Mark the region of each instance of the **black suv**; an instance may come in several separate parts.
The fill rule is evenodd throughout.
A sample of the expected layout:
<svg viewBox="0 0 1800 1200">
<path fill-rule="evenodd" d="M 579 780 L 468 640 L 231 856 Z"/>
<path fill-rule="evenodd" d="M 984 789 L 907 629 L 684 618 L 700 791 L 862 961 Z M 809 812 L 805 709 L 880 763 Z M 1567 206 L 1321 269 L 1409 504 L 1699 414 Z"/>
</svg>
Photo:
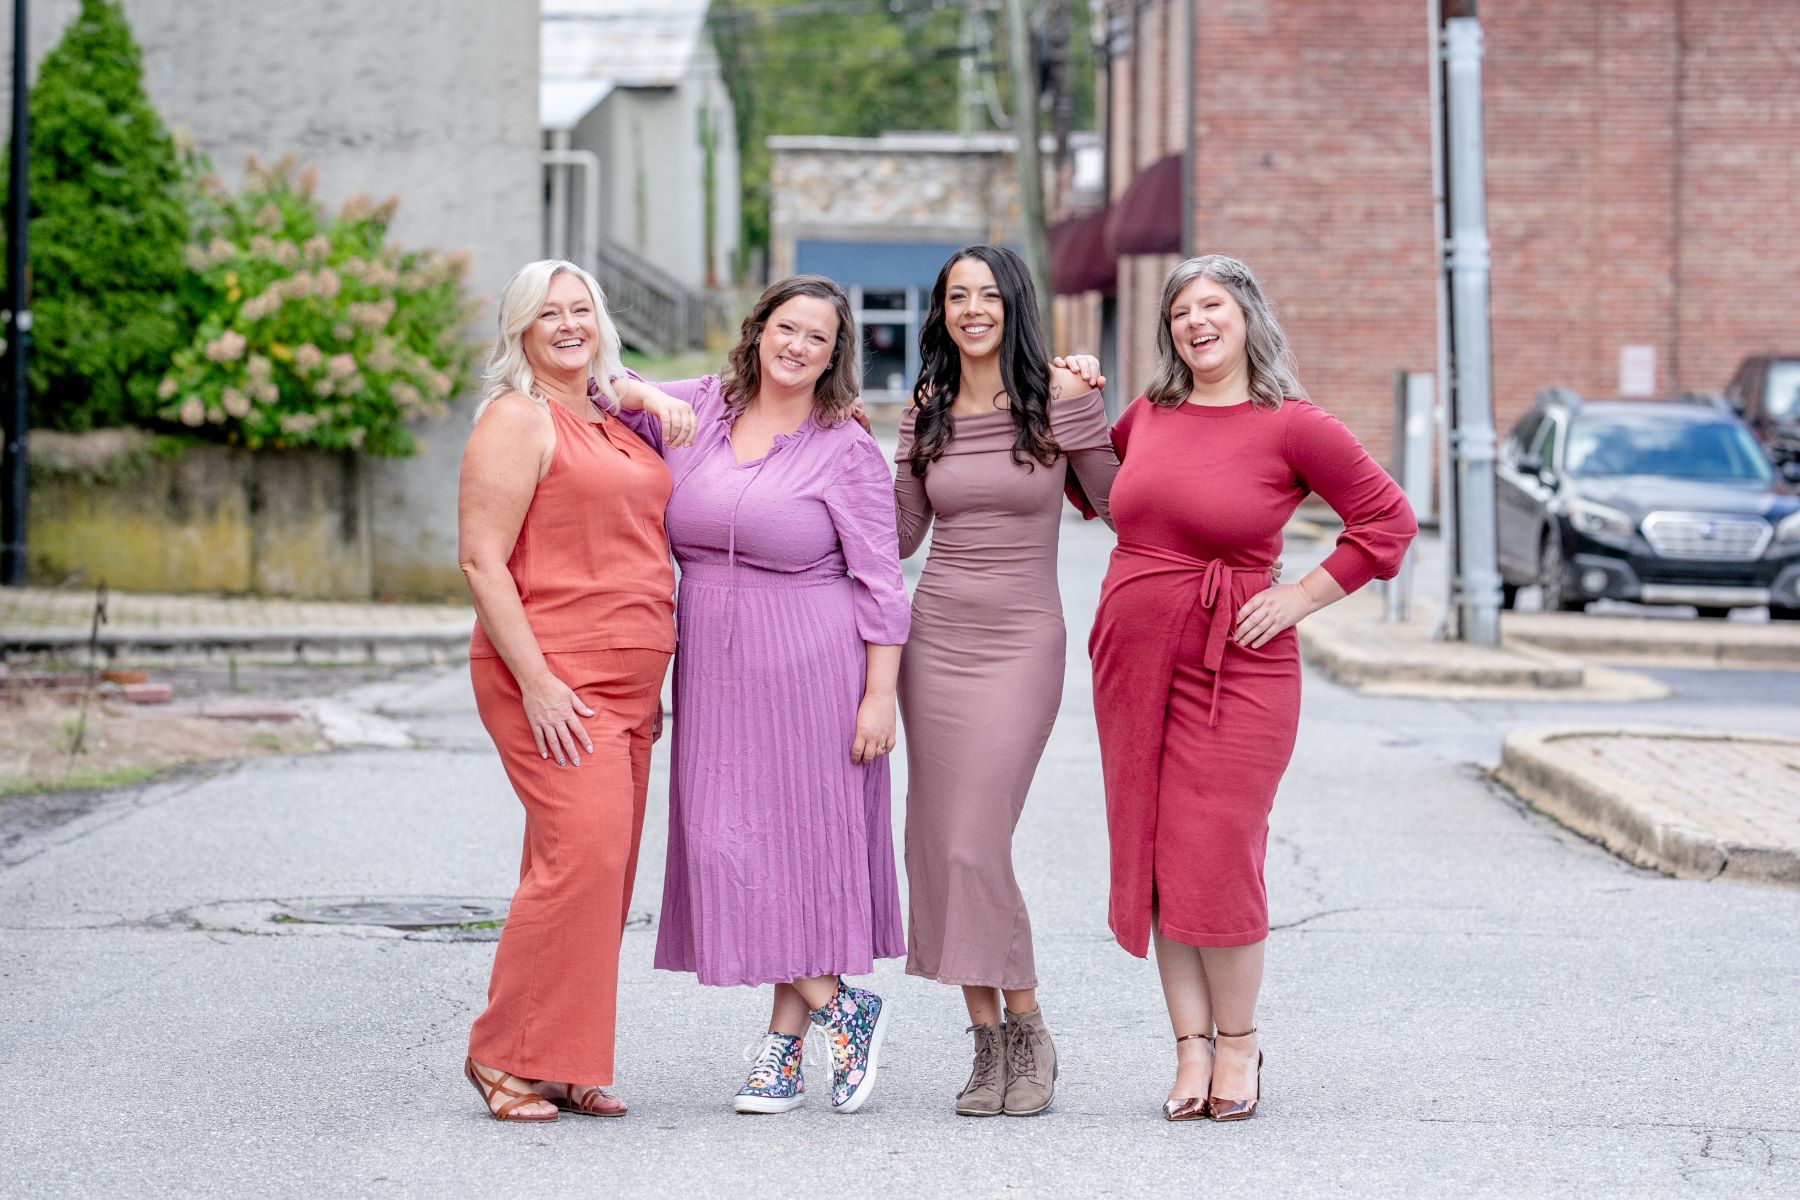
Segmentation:
<svg viewBox="0 0 1800 1200">
<path fill-rule="evenodd" d="M 1771 458 L 1784 467 L 1790 480 L 1800 477 L 1800 354 L 1752 356 L 1741 362 L 1724 394 L 1725 401 L 1746 423 L 1767 448 Z"/>
<path fill-rule="evenodd" d="M 1800 499 L 1775 471 L 1748 428 L 1715 397 L 1684 397 L 1671 401 L 1586 401 L 1562 388 L 1543 393 L 1501 446 L 1496 473 L 1499 565 L 1505 606 L 1513 607 L 1520 586 L 1539 585 L 1545 611 L 1579 611 L 1598 598 L 1694 606 L 1702 616 L 1725 616 L 1733 606 L 1768 606 L 1776 619 L 1800 619 Z"/>
</svg>

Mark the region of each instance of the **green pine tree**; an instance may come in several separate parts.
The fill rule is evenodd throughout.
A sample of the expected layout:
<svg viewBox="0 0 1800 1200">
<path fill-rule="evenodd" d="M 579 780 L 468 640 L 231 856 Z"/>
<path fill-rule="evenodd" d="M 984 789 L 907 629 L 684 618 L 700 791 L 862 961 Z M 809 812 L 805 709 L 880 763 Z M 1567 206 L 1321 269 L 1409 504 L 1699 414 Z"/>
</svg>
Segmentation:
<svg viewBox="0 0 1800 1200">
<path fill-rule="evenodd" d="M 185 274 L 183 249 L 190 227 L 176 145 L 143 90 L 140 53 L 117 0 L 83 0 L 79 14 L 44 61 L 30 95 L 30 291 L 33 316 L 31 371 L 33 426 L 76 431 L 133 422 L 153 412 L 154 391 L 175 349 L 188 340 L 180 302 Z"/>
</svg>

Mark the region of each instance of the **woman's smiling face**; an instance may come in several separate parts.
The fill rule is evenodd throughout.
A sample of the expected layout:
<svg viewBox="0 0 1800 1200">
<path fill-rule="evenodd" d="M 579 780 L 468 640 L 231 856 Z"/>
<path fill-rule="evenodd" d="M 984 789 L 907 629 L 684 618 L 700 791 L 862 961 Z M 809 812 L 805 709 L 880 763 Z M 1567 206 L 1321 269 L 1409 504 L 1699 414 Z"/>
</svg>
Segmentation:
<svg viewBox="0 0 1800 1200">
<path fill-rule="evenodd" d="M 995 353 L 1000 347 L 1006 319 L 1005 307 L 998 283 L 990 266 L 979 258 L 968 257 L 953 263 L 947 275 L 944 303 L 944 316 L 948 335 L 966 358 L 980 358 Z"/>
<path fill-rule="evenodd" d="M 524 331 L 522 341 L 526 358 L 535 374 L 567 376 L 587 370 L 593 362 L 599 338 L 599 320 L 589 288 L 579 277 L 565 272 L 553 277 L 537 315 Z"/>
<path fill-rule="evenodd" d="M 1197 381 L 1216 382 L 1247 366 L 1246 321 L 1241 307 L 1227 288 L 1210 278 L 1200 277 L 1178 292 L 1168 312 L 1169 329 L 1176 351 Z"/>
<path fill-rule="evenodd" d="M 773 310 L 764 325 L 757 350 L 762 381 L 786 390 L 812 392 L 830 363 L 838 332 L 838 318 L 835 306 L 829 301 L 818 297 L 801 295 L 792 297 Z"/>
</svg>

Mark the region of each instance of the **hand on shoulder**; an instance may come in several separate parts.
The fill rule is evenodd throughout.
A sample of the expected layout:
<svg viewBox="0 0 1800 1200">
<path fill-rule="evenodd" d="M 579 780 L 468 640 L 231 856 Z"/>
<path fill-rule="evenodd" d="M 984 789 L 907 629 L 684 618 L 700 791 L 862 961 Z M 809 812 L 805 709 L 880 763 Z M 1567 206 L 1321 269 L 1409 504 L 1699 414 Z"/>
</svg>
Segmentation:
<svg viewBox="0 0 1800 1200">
<path fill-rule="evenodd" d="M 1093 355 L 1071 355 L 1053 357 L 1051 364 L 1050 389 L 1052 398 L 1061 397 L 1067 398 L 1089 394 L 1105 386 L 1105 376 L 1101 374 L 1099 360 Z"/>
</svg>

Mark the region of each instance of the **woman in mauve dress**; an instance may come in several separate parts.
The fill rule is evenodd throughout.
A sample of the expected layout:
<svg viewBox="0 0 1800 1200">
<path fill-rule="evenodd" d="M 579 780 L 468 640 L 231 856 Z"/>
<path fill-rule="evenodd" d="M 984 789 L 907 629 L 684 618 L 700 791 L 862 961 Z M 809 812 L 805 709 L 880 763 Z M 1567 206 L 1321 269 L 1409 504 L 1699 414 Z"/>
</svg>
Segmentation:
<svg viewBox="0 0 1800 1200">
<path fill-rule="evenodd" d="M 903 558 L 916 552 L 935 520 L 930 553 L 914 595 L 911 633 L 901 667 L 900 701 L 909 740 L 905 856 L 909 885 L 908 972 L 961 987 L 975 1039 L 974 1067 L 955 1104 L 961 1116 L 1035 1115 L 1051 1104 L 1057 1072 L 1055 1049 L 1039 1007 L 1030 920 L 1012 865 L 1012 836 L 1059 707 L 1065 668 L 1066 637 L 1056 571 L 1058 535 L 1065 486 L 1078 486 L 1103 518 L 1117 461 L 1110 441 L 1095 359 L 1071 359 L 1070 368 L 1048 366 L 1032 281 L 1019 256 L 1001 247 L 974 244 L 950 258 L 935 282 L 921 336 L 922 368 L 913 403 L 902 419 L 894 489 Z"/>
<path fill-rule="evenodd" d="M 1283 333 L 1250 270 L 1236 258 L 1212 254 L 1180 263 L 1165 281 L 1158 330 L 1159 365 L 1150 387 L 1123 414 L 1112 432 L 1121 463 L 1110 497 L 1117 536 L 1090 640 L 1111 849 L 1110 925 L 1121 946 L 1141 958 L 1152 938 L 1177 1047 L 1177 1076 L 1162 1113 L 1167 1120 L 1243 1120 L 1256 1113 L 1262 1060 L 1255 1019 L 1268 927 L 1264 867 L 1270 806 L 1292 753 L 1299 713 L 1300 672 L 1294 624 L 1375 578 L 1392 578 L 1417 527 L 1400 488 L 1337 419 L 1304 398 Z M 1283 525 L 1310 491 L 1325 500 L 1345 523 L 1333 553 L 1295 585 L 1270 585 L 1266 568 L 1279 552 Z"/>
<path fill-rule="evenodd" d="M 655 966 L 694 973 L 704 985 L 776 985 L 767 1036 L 734 1105 L 742 1113 L 786 1112 L 804 1100 L 801 1047 L 808 1020 L 822 1029 L 833 1057 L 832 1105 L 840 1113 L 856 1110 L 870 1094 L 888 1010 L 881 998 L 840 978 L 870 972 L 876 958 L 899 956 L 903 945 L 890 823 L 889 753 L 895 742 L 896 675 L 909 624 L 886 460 L 872 438 L 849 416 L 859 393 L 855 329 L 847 298 L 836 284 L 820 276 L 797 276 L 770 286 L 747 317 L 725 375 L 656 387 L 622 379 L 619 402 L 653 441 L 656 415 L 691 403 L 699 426 L 692 446 L 664 449 L 674 482 L 666 522 L 680 572 L 669 846 Z"/>
</svg>

